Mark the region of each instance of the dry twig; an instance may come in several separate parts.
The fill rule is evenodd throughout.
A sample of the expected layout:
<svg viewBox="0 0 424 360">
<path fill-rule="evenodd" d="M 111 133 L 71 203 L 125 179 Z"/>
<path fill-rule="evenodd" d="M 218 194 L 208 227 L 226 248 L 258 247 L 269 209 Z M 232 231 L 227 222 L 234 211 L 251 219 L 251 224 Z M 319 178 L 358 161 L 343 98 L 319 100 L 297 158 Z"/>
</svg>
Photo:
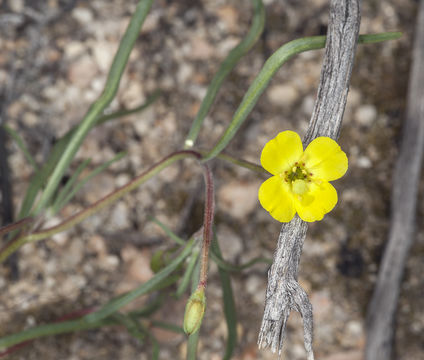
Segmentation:
<svg viewBox="0 0 424 360">
<path fill-rule="evenodd" d="M 381 263 L 378 279 L 368 311 L 367 327 L 368 333 L 366 349 L 366 360 L 389 360 L 392 355 L 392 347 L 395 317 L 401 282 L 408 254 L 414 239 L 413 235 L 414 231 L 417 196 L 423 155 L 424 141 L 424 106 L 423 102 L 424 94 L 424 0 L 421 0 L 418 14 L 415 43 L 413 53 L 413 63 L 410 75 L 406 120 L 404 126 L 402 144 L 394 175 L 392 194 L 392 210 L 388 242 Z"/>
<path fill-rule="evenodd" d="M 319 136 L 327 136 L 337 140 L 339 134 L 343 115 L 345 107 L 359 30 L 360 18 L 359 0 L 331 0 L 330 13 L 325 55 L 316 102 L 308 130 L 304 140 L 304 146 L 308 145 L 313 139 Z M 296 310 L 302 315 L 304 326 L 304 341 L 309 360 L 314 358 L 312 347 L 313 323 L 312 307 L 306 293 L 297 282 L 298 268 L 302 249 L 308 225 L 297 216 L 289 223 L 283 225 L 279 236 L 277 248 L 274 255 L 274 261 L 268 273 L 268 282 L 264 314 L 258 340 L 259 347 L 271 347 L 272 351 L 281 353 L 284 337 L 286 323 L 291 310 Z"/>
</svg>

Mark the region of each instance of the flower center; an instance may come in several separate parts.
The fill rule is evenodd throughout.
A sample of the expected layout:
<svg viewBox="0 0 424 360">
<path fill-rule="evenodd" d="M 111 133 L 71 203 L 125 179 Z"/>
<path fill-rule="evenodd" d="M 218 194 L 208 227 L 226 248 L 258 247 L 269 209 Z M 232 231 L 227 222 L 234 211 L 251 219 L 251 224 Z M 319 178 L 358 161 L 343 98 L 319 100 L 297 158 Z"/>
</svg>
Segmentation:
<svg viewBox="0 0 424 360">
<path fill-rule="evenodd" d="M 295 194 L 299 195 L 303 195 L 308 189 L 307 183 L 303 180 L 296 180 L 292 182 L 292 190 Z"/>
<path fill-rule="evenodd" d="M 301 195 L 305 193 L 308 189 L 307 183 L 311 181 L 311 177 L 314 175 L 306 170 L 305 163 L 296 162 L 290 170 L 286 171 L 281 175 L 284 179 L 284 181 L 290 183 L 292 186 L 292 191 L 296 194 Z"/>
</svg>

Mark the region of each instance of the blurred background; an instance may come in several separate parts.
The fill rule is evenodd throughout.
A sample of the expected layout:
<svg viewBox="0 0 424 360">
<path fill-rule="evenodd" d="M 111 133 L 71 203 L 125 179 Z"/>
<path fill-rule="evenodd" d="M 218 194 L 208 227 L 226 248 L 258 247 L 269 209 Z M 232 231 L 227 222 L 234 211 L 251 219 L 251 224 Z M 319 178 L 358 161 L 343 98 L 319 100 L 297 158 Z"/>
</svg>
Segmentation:
<svg viewBox="0 0 424 360">
<path fill-rule="evenodd" d="M 398 41 L 358 46 L 340 142 L 349 159 L 348 175 L 334 184 L 339 193 L 339 205 L 322 221 L 310 225 L 301 260 L 300 283 L 308 291 L 314 310 L 316 358 L 324 360 L 361 360 L 365 341 L 364 319 L 388 232 L 392 178 L 404 117 L 417 1 L 391 0 L 385 1 L 369 0 L 362 3 L 361 34 L 401 30 L 405 35 Z M 201 226 L 203 214 L 203 178 L 193 162 L 185 161 L 169 168 L 125 198 L 71 230 L 40 243 L 27 245 L 19 251 L 18 271 L 3 267 L 0 271 L 0 334 L 9 334 L 34 325 L 50 322 L 70 312 L 106 303 L 109 299 L 151 278 L 150 259 L 153 252 L 171 244 L 161 229 L 147 218 L 154 215 L 186 239 Z M 253 14 L 250 1 L 232 0 L 171 1 L 156 0 L 146 20 L 121 83 L 120 90 L 109 109 L 134 108 L 159 88 L 163 95 L 144 112 L 119 119 L 91 130 L 68 174 L 87 158 L 92 158 L 90 169 L 112 158 L 120 150 L 129 154 L 83 188 L 73 203 L 62 211 L 63 218 L 121 186 L 159 159 L 182 146 L 209 83 L 225 56 L 246 34 Z M 137 1 L 133 0 L 47 0 L 0 0 L 0 113 L 3 121 L 20 133 L 39 164 L 45 160 L 55 140 L 80 121 L 90 105 L 101 93 L 112 58 Z M 229 76 L 204 124 L 197 146 L 206 150 L 213 146 L 230 121 L 246 90 L 268 57 L 283 44 L 295 38 L 326 34 L 329 1 L 264 0 L 267 14 L 264 35 Z M 228 148 L 226 153 L 257 163 L 264 144 L 279 132 L 291 129 L 304 135 L 313 108 L 324 51 L 312 51 L 297 56 L 282 67 Z M 239 265 L 259 255 L 272 258 L 280 227 L 259 205 L 256 193 L 264 177 L 215 159 L 213 165 L 216 187 L 216 227 L 225 260 Z M 123 328 L 110 328 L 42 339 L 10 355 L 9 359 L 141 359 L 150 359 L 150 346 L 137 343 Z M 395 338 L 396 360 L 422 360 L 424 337 L 424 261 L 424 223 L 417 221 L 416 239 L 408 262 L 400 298 Z M 231 277 L 237 307 L 239 342 L 234 360 L 276 359 L 270 352 L 256 349 L 265 296 L 268 264 L 258 264 Z M 200 359 L 221 359 L 226 333 L 216 266 L 212 265 L 207 293 L 208 305 L 200 337 Z M 6 143 L 16 213 L 33 171 L 13 140 Z M 305 359 L 301 318 L 292 312 L 288 326 L 284 359 Z M 154 332 L 161 344 L 161 359 L 184 359 L 185 336 L 160 330 Z M 170 299 L 169 306 L 157 316 L 181 325 L 186 298 L 178 301 Z M 419 202 L 417 220 L 422 218 L 424 207 Z M 9 216 L 2 208 L 2 222 Z"/>
</svg>

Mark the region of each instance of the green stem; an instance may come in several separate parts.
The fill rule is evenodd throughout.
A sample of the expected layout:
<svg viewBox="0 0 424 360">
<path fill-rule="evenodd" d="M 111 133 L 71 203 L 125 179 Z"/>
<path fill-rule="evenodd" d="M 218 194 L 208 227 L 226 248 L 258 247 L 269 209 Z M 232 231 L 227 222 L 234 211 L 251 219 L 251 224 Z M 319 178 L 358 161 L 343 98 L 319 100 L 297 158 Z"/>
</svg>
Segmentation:
<svg viewBox="0 0 424 360">
<path fill-rule="evenodd" d="M 160 328 L 177 333 L 184 334 L 185 334 L 184 330 L 180 326 L 173 324 L 161 321 L 157 321 L 153 320 L 151 323 L 152 326 Z"/>
<path fill-rule="evenodd" d="M 69 142 L 76 132 L 79 126 L 75 126 L 67 132 L 56 142 L 51 151 L 47 160 L 41 168 L 34 175 L 27 190 L 19 213 L 18 218 L 23 218 L 29 214 L 39 191 L 45 184 L 48 178 L 56 166 Z M 158 97 L 161 91 L 157 90 L 150 96 L 148 98 L 145 103 L 136 108 L 127 110 L 121 110 L 101 117 L 97 119 L 95 125 L 97 126 L 102 124 L 109 120 L 135 113 L 135 112 L 144 110 L 147 106 L 151 105 Z"/>
<path fill-rule="evenodd" d="M 193 238 L 188 241 L 182 252 L 166 267 L 157 273 L 154 277 L 130 292 L 111 301 L 99 310 L 84 317 L 90 323 L 95 323 L 107 317 L 137 298 L 149 292 L 153 289 L 171 274 L 191 252 L 193 247 L 195 244 L 195 239 Z"/>
<path fill-rule="evenodd" d="M 254 8 L 254 15 L 250 29 L 245 38 L 234 48 L 230 52 L 221 65 L 218 71 L 212 80 L 209 86 L 206 94 L 202 102 L 199 110 L 189 132 L 184 144 L 184 148 L 190 148 L 194 145 L 203 122 L 215 99 L 219 89 L 227 76 L 232 70 L 238 62 L 253 46 L 259 38 L 263 30 L 265 22 L 265 10 L 261 0 L 252 0 Z"/>
<path fill-rule="evenodd" d="M 130 109 L 120 110 L 114 112 L 106 115 L 104 115 L 97 119 L 96 124 L 96 125 L 100 125 L 110 120 L 126 116 L 140 112 L 144 110 L 157 100 L 161 93 L 161 91 L 159 90 L 155 90 L 146 100 L 143 104 L 134 108 Z"/>
<path fill-rule="evenodd" d="M 236 308 L 232 289 L 231 284 L 231 279 L 227 271 L 220 267 L 219 272 L 223 293 L 223 299 L 224 313 L 227 325 L 227 334 L 228 332 L 226 348 L 223 360 L 230 360 L 232 356 L 235 347 L 237 343 L 237 332 L 236 328 L 237 324 Z M 217 258 L 224 262 L 217 238 L 214 232 L 214 238 L 212 243 L 211 250 L 215 253 Z"/>
<path fill-rule="evenodd" d="M 101 321 L 94 323 L 89 323 L 81 319 L 76 320 L 66 321 L 57 323 L 38 326 L 37 327 L 22 331 L 22 332 L 4 337 L 0 339 L 0 349 L 4 349 L 23 342 L 47 336 L 54 335 L 97 328 L 114 323 L 109 321 Z"/>
<path fill-rule="evenodd" d="M 24 141 L 17 131 L 16 131 L 6 124 L 2 125 L 5 131 L 13 138 L 17 145 L 23 153 L 28 162 L 32 165 L 34 171 L 38 171 L 38 167 L 35 160 L 34 159 L 26 146 Z"/>
<path fill-rule="evenodd" d="M 13 241 L 8 243 L 5 247 L 0 250 L 0 264 L 9 256 L 26 243 L 42 240 L 55 234 L 66 230 L 76 225 L 95 213 L 115 202 L 129 192 L 136 188 L 150 179 L 167 167 L 179 160 L 189 157 L 200 159 L 200 154 L 196 152 L 188 150 L 173 153 L 162 160 L 155 164 L 149 169 L 125 185 L 119 188 L 110 194 L 99 200 L 87 208 L 70 217 L 63 222 L 56 226 L 29 234 L 23 236 Z"/>
<path fill-rule="evenodd" d="M 312 37 L 307 37 L 291 41 L 285 44 L 272 54 L 266 62 L 260 72 L 254 80 L 245 94 L 228 127 L 215 146 L 204 156 L 203 161 L 207 161 L 217 156 L 228 144 L 247 117 L 268 85 L 274 75 L 282 65 L 295 55 L 299 53 L 311 50 L 321 49 L 325 46 L 326 36 L 316 36 Z M 402 34 L 398 32 L 366 35 L 360 35 L 358 41 L 359 44 L 373 43 L 383 41 L 399 38 Z"/>
<path fill-rule="evenodd" d="M 182 295 L 187 289 L 190 284 L 191 279 L 198 260 L 199 255 L 199 251 L 197 250 L 193 250 L 186 269 L 181 281 L 175 293 L 177 298 L 180 298 Z"/>
<path fill-rule="evenodd" d="M 190 335 L 189 336 L 187 342 L 187 351 L 186 360 L 196 360 L 197 358 L 197 351 L 200 333 L 200 329 Z M 193 274 L 191 288 L 191 292 L 193 293 L 198 287 L 199 280 L 200 276 L 200 271 L 201 266 L 200 262 L 197 262 L 196 267 Z"/>
<path fill-rule="evenodd" d="M 38 214 L 45 208 L 51 199 L 62 177 L 90 129 L 95 125 L 96 121 L 113 99 L 118 89 L 121 77 L 126 65 L 131 51 L 137 38 L 142 25 L 152 4 L 153 0 L 140 0 L 126 30 L 112 64 L 106 83 L 104 90 L 98 100 L 93 103 L 74 135 L 72 137 L 47 183 L 46 187 L 38 203 L 35 208 L 34 213 Z"/>
<path fill-rule="evenodd" d="M 270 174 L 269 172 L 265 170 L 262 166 L 256 164 L 245 160 L 239 159 L 236 158 L 226 154 L 221 153 L 216 157 L 219 159 L 229 162 L 233 164 L 253 171 L 257 173 L 269 176 Z"/>
<path fill-rule="evenodd" d="M 115 157 L 108 161 L 97 167 L 91 172 L 86 176 L 79 181 L 69 192 L 64 193 L 63 198 L 58 198 L 52 206 L 52 213 L 55 214 L 61 210 L 73 197 L 84 185 L 94 177 L 103 171 L 113 163 L 118 161 L 126 155 L 125 151 L 116 155 Z"/>
<path fill-rule="evenodd" d="M 3 236 L 13 231 L 16 231 L 21 228 L 25 226 L 30 224 L 30 223 L 34 222 L 34 218 L 30 217 L 26 217 L 28 218 L 24 218 L 18 221 L 0 228 L 0 236 Z"/>
</svg>

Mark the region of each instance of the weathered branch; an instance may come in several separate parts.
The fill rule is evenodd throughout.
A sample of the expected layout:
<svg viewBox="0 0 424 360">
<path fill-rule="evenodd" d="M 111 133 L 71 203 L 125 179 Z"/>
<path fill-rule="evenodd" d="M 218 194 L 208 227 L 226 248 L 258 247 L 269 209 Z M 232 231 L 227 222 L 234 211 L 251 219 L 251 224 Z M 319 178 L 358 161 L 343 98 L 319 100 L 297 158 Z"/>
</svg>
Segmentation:
<svg viewBox="0 0 424 360">
<path fill-rule="evenodd" d="M 421 0 L 419 9 L 413 54 L 413 63 L 410 75 L 407 110 L 400 153 L 395 170 L 392 194 L 392 203 L 391 224 L 388 241 L 381 263 L 378 279 L 368 311 L 366 356 L 366 360 L 389 360 L 392 356 L 392 345 L 395 328 L 394 327 L 395 317 L 399 293 L 405 265 L 410 248 L 413 242 L 417 196 L 423 155 L 424 141 L 424 106 L 423 102 L 424 94 L 424 0 Z"/>
<path fill-rule="evenodd" d="M 308 130 L 303 142 L 305 146 L 317 136 L 327 136 L 337 140 L 339 135 L 349 87 L 360 23 L 360 17 L 359 0 L 331 0 L 330 11 L 330 18 L 327 37 L 326 48 L 316 102 Z M 312 307 L 306 293 L 297 282 L 298 268 L 302 249 L 308 225 L 296 216 L 289 224 L 283 224 L 279 237 L 273 264 L 269 271 L 264 314 L 258 340 L 259 347 L 271 347 L 272 351 L 281 353 L 284 337 L 286 322 L 291 310 L 296 310 L 302 315 L 304 324 L 304 341 L 309 360 L 314 358 L 312 347 L 313 324 Z"/>
</svg>

